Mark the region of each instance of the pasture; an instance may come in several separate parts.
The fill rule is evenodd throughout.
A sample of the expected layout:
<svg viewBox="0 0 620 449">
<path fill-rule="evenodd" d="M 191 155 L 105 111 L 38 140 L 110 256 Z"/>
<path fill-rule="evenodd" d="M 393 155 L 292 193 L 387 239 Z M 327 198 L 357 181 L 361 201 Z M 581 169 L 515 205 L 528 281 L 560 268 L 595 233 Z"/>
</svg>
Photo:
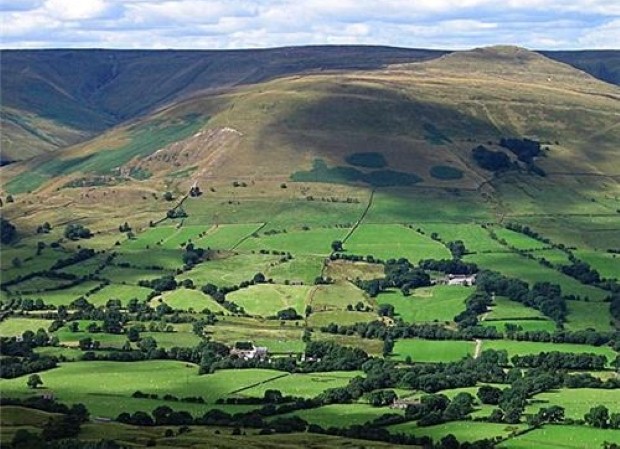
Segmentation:
<svg viewBox="0 0 620 449">
<path fill-rule="evenodd" d="M 332 404 L 313 409 L 297 411 L 285 416 L 297 416 L 305 420 L 309 423 L 318 425 L 326 429 L 330 427 L 348 427 L 352 425 L 360 425 L 373 420 L 385 414 L 394 414 L 403 415 L 403 410 L 384 407 L 374 407 L 367 404 L 354 404 Z"/>
<path fill-rule="evenodd" d="M 346 252 L 363 256 L 370 255 L 385 260 L 392 258 L 397 259 L 405 256 L 411 263 L 416 263 L 421 259 L 431 258 L 436 259 L 450 258 L 450 253 L 442 244 L 427 237 L 406 226 L 395 224 L 361 224 L 344 244 Z"/>
<path fill-rule="evenodd" d="M 497 351 L 502 350 L 507 350 L 509 359 L 515 355 L 536 354 L 543 352 L 550 352 L 555 351 L 565 353 L 592 353 L 606 356 L 610 363 L 615 358 L 616 354 L 610 346 L 594 346 L 582 344 L 566 344 L 539 342 L 533 342 L 510 340 L 484 340 L 482 347 L 482 351 L 492 349 Z"/>
<path fill-rule="evenodd" d="M 505 297 L 499 296 L 495 296 L 493 304 L 491 307 L 491 311 L 487 314 L 486 319 L 491 320 L 514 320 L 538 318 L 546 318 L 537 310 L 526 306 L 519 302 L 511 300 Z"/>
<path fill-rule="evenodd" d="M 10 337 L 17 336 L 28 330 L 35 332 L 41 328 L 47 331 L 52 321 L 52 320 L 34 318 L 11 317 L 0 321 L 0 336 L 5 337 Z"/>
<path fill-rule="evenodd" d="M 439 341 L 416 339 L 408 339 L 404 340 L 396 340 L 392 357 L 396 360 L 404 360 L 409 356 L 413 362 L 450 362 L 459 360 L 465 357 L 474 355 L 475 347 L 475 343 L 467 341 Z"/>
<path fill-rule="evenodd" d="M 521 279 L 532 285 L 537 282 L 550 282 L 560 285 L 562 290 L 562 294 L 566 295 L 570 294 L 582 297 L 589 297 L 591 301 L 601 301 L 607 296 L 607 292 L 592 286 L 582 284 L 578 281 L 553 269 L 542 266 L 538 262 L 526 258 L 515 253 L 491 253 L 487 254 L 465 255 L 464 260 L 468 262 L 474 262 L 483 268 L 498 271 L 504 275 Z"/>
<path fill-rule="evenodd" d="M 422 230 L 428 235 L 435 233 L 445 242 L 461 240 L 469 252 L 481 253 L 488 252 L 501 252 L 506 251 L 505 247 L 491 237 L 488 230 L 484 229 L 481 225 L 477 224 L 433 223 L 423 223 L 421 226 Z"/>
<path fill-rule="evenodd" d="M 257 254 L 219 254 L 213 259 L 199 264 L 195 266 L 190 270 L 178 276 L 178 280 L 191 279 L 196 286 L 202 286 L 209 283 L 219 286 L 228 286 L 237 285 L 243 281 L 249 281 L 259 272 L 265 274 L 274 266 L 280 263 L 281 256 Z M 290 262 L 284 262 L 283 265 Z"/>
<path fill-rule="evenodd" d="M 600 429 L 582 426 L 558 425 L 546 425 L 541 428 L 532 431 L 503 442 L 498 445 L 498 449 L 582 449 L 601 448 L 605 442 L 610 443 L 620 441 L 619 431 L 610 429 Z"/>
<path fill-rule="evenodd" d="M 227 299 L 244 308 L 247 313 L 251 315 L 255 315 L 264 317 L 273 316 L 279 311 L 291 307 L 295 309 L 299 315 L 303 315 L 307 304 L 312 287 L 302 285 L 292 286 L 273 284 L 258 284 L 232 292 L 227 295 Z"/>
<path fill-rule="evenodd" d="M 452 322 L 455 316 L 465 310 L 465 299 L 473 292 L 473 288 L 458 286 L 439 285 L 439 286 L 419 288 L 411 291 L 410 296 L 405 296 L 398 290 L 389 291 L 381 294 L 376 299 L 379 304 L 387 303 L 394 305 L 396 317 L 410 323 L 419 322 Z"/>
<path fill-rule="evenodd" d="M 557 405 L 565 408 L 565 414 L 566 418 L 579 419 L 583 419 L 584 415 L 593 407 L 600 405 L 604 405 L 612 412 L 620 413 L 620 389 L 614 389 L 610 390 L 587 388 L 580 388 L 576 389 L 564 389 L 545 392 L 535 395 L 529 402 L 526 413 L 536 413 L 540 407 L 548 407 L 551 405 Z"/>
<path fill-rule="evenodd" d="M 217 312 L 228 313 L 226 309 L 224 308 L 210 297 L 199 290 L 193 289 L 180 288 L 175 290 L 162 293 L 161 300 L 176 310 L 188 311 L 191 310 L 199 312 L 205 309 L 208 309 L 213 312 Z M 154 298 L 151 302 L 152 307 L 156 307 L 158 299 Z"/>
<path fill-rule="evenodd" d="M 269 370 L 252 369 L 236 371 L 222 370 L 212 374 L 199 376 L 195 365 L 174 361 L 148 361 L 131 363 L 115 362 L 76 362 L 66 363 L 55 369 L 42 372 L 43 388 L 53 391 L 58 400 L 68 403 L 83 402 L 94 416 L 116 417 L 120 412 L 138 410 L 151 410 L 166 401 L 146 399 L 135 399 L 130 396 L 137 390 L 147 393 L 157 394 L 161 397 L 167 393 L 180 397 L 191 396 L 202 396 L 212 407 L 206 407 L 200 404 L 174 403 L 175 408 L 185 409 L 194 413 L 199 413 L 213 407 L 213 402 L 217 399 L 226 396 L 236 390 L 280 376 L 280 372 Z M 0 386 L 4 394 L 14 397 L 26 397 L 33 393 L 26 385 L 27 375 L 13 379 L 0 381 Z"/>
<path fill-rule="evenodd" d="M 453 434 L 459 442 L 472 442 L 486 438 L 507 437 L 525 428 L 524 424 L 511 425 L 507 424 L 492 423 L 469 421 L 455 421 L 433 426 L 423 427 L 419 427 L 413 422 L 393 425 L 386 428 L 392 432 L 400 432 L 417 436 L 427 436 L 431 438 L 435 441 L 439 441 L 442 437 L 448 434 Z"/>
<path fill-rule="evenodd" d="M 287 232 L 279 232 L 275 234 L 265 234 L 265 232 L 259 232 L 258 237 L 252 236 L 241 243 L 238 247 L 239 250 L 266 250 L 287 251 L 296 256 L 301 254 L 310 255 L 320 255 L 325 256 L 331 254 L 331 242 L 335 240 L 342 240 L 349 230 L 345 228 L 331 228 L 313 227 L 307 230 L 291 229 L 285 229 Z"/>
<path fill-rule="evenodd" d="M 246 224 L 220 224 L 211 229 L 201 238 L 193 242 L 199 247 L 215 249 L 221 249 L 228 250 L 232 249 L 244 239 L 257 230 L 263 225 L 261 224 L 250 223 Z"/>
<path fill-rule="evenodd" d="M 480 322 L 481 325 L 488 327 L 495 327 L 500 332 L 506 332 L 506 325 L 516 326 L 521 331 L 527 332 L 530 331 L 546 331 L 551 333 L 555 331 L 557 328 L 556 324 L 551 320 L 529 319 L 524 319 L 520 320 L 485 320 Z"/>
<path fill-rule="evenodd" d="M 333 371 L 324 373 L 294 374 L 280 373 L 280 376 L 269 379 L 249 388 L 239 389 L 236 394 L 247 397 L 262 397 L 265 391 L 271 389 L 279 390 L 285 395 L 289 395 L 307 398 L 315 397 L 324 391 L 331 388 L 337 388 L 346 386 L 351 379 L 357 376 L 363 376 L 363 373 L 358 371 L 344 372 Z"/>
<path fill-rule="evenodd" d="M 498 239 L 505 241 L 507 245 L 518 250 L 537 250 L 547 248 L 549 245 L 535 239 L 524 234 L 500 227 L 493 227 L 492 229 Z"/>
</svg>

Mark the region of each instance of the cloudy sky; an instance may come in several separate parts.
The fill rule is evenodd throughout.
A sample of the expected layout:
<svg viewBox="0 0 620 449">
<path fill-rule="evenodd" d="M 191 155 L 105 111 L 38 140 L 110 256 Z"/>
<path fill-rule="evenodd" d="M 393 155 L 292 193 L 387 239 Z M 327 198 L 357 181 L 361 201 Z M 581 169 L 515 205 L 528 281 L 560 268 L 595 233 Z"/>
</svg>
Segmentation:
<svg viewBox="0 0 620 449">
<path fill-rule="evenodd" d="M 267 47 L 312 44 L 377 44 L 408 47 L 459 49 L 496 44 L 512 44 L 541 49 L 620 48 L 620 0 L 313 0 L 3 0 L 0 4 L 0 30 L 2 48 L 217 48 L 221 49 Z"/>
</svg>

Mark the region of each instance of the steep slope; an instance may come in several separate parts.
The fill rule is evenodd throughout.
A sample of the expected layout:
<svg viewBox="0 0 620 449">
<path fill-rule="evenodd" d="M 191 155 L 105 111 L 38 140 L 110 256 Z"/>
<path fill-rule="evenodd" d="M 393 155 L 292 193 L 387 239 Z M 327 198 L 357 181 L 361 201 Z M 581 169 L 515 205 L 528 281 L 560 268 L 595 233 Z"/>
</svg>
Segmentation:
<svg viewBox="0 0 620 449">
<path fill-rule="evenodd" d="M 422 60 L 439 56 L 444 52 L 382 47 L 352 47 L 311 47 L 229 51 L 128 51 L 106 50 L 49 50 L 3 51 L 1 68 L 2 122 L 4 137 L 16 144 L 7 149 L 6 160 L 21 160 L 42 152 L 65 146 L 95 135 L 112 126 L 152 110 L 156 107 L 202 91 L 229 87 L 240 84 L 254 83 L 282 75 L 315 70 L 377 68 L 393 62 Z M 44 137 L 30 131 L 30 127 L 22 124 L 33 116 L 35 121 L 43 121 L 57 128 L 58 132 Z"/>
</svg>

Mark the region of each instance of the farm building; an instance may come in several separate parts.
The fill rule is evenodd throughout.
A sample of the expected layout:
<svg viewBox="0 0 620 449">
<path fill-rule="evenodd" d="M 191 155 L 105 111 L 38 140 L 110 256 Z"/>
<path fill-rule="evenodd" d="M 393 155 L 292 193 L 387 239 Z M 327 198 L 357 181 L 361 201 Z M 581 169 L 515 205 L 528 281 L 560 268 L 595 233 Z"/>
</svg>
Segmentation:
<svg viewBox="0 0 620 449">
<path fill-rule="evenodd" d="M 246 360 L 256 359 L 263 360 L 268 357 L 268 349 L 265 347 L 257 347 L 251 342 L 236 342 L 234 346 L 231 349 L 230 354 Z"/>
<path fill-rule="evenodd" d="M 445 281 L 446 285 L 467 286 L 473 286 L 476 281 L 476 275 L 458 275 L 448 274 Z"/>
</svg>

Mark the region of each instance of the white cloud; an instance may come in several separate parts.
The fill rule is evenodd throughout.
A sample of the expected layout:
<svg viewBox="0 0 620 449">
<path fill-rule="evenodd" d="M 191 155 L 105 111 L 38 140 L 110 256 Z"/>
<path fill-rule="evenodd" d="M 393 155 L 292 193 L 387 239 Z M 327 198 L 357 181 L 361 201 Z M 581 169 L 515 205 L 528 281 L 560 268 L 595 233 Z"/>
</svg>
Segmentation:
<svg viewBox="0 0 620 449">
<path fill-rule="evenodd" d="M 34 47 L 187 48 L 229 48 L 341 43 L 383 44 L 408 47 L 463 48 L 500 43 L 509 43 L 535 48 L 617 48 L 619 41 L 620 2 L 607 0 L 506 0 L 502 3 L 493 0 L 180 0 L 5 0 L 0 9 L 2 46 L 7 48 Z"/>
</svg>

